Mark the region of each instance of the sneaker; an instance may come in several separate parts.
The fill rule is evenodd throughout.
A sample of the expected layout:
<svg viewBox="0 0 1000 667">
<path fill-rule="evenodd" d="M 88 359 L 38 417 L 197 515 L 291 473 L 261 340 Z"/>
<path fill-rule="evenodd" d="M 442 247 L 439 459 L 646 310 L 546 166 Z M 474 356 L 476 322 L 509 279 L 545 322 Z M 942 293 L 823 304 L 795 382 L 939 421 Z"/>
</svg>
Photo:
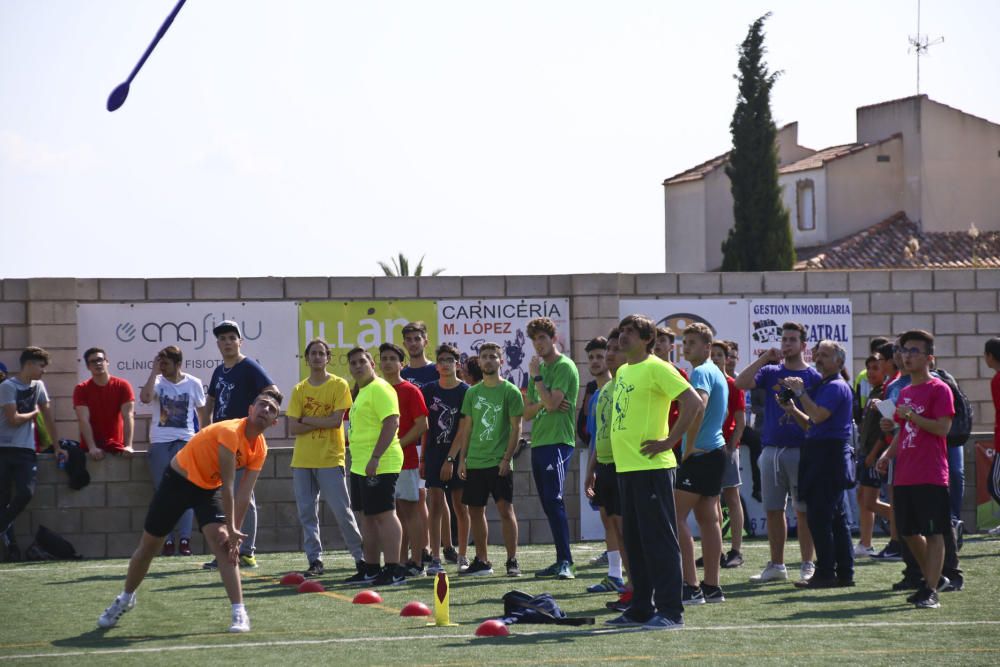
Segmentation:
<svg viewBox="0 0 1000 667">
<path fill-rule="evenodd" d="M 704 567 L 704 558 L 703 556 L 696 559 L 696 567 Z M 726 558 L 725 554 L 720 554 L 720 566 L 725 567 Z"/>
<path fill-rule="evenodd" d="M 754 575 L 750 577 L 750 582 L 755 583 L 764 583 L 774 581 L 784 581 L 788 578 L 786 565 L 782 564 L 775 564 L 769 561 L 762 572 L 758 575 Z"/>
<path fill-rule="evenodd" d="M 877 553 L 872 546 L 865 546 L 859 542 L 854 549 L 854 554 L 855 558 L 859 558 L 872 557 Z"/>
<path fill-rule="evenodd" d="M 589 560 L 589 564 L 593 566 L 606 566 L 608 563 L 608 554 L 606 550 L 599 555 Z"/>
<path fill-rule="evenodd" d="M 541 570 L 535 572 L 535 577 L 540 578 L 554 578 L 559 574 L 560 564 L 559 562 L 556 562 Z"/>
<path fill-rule="evenodd" d="M 508 577 L 520 577 L 522 573 L 518 562 L 516 558 L 512 558 L 507 560 L 505 565 L 506 567 L 506 572 Z"/>
<path fill-rule="evenodd" d="M 258 564 L 254 555 L 252 554 L 243 554 L 241 553 L 239 557 L 239 563 L 242 568 L 252 569 L 258 567 Z"/>
<path fill-rule="evenodd" d="M 890 540 L 881 551 L 871 556 L 873 559 L 886 562 L 897 562 L 902 560 L 902 556 L 899 545 L 894 541 Z"/>
<path fill-rule="evenodd" d="M 801 589 L 823 589 L 840 587 L 840 583 L 838 579 L 831 577 L 830 578 L 824 577 L 811 576 L 810 578 L 804 579 L 794 582 L 794 586 Z"/>
<path fill-rule="evenodd" d="M 425 567 L 432 562 L 432 556 L 428 549 L 424 549 L 421 554 L 421 566 Z"/>
<path fill-rule="evenodd" d="M 922 580 L 916 580 L 905 577 L 902 580 L 892 585 L 891 589 L 894 591 L 899 591 L 915 589 L 920 589 L 922 586 Z"/>
<path fill-rule="evenodd" d="M 958 519 L 953 519 L 952 524 L 954 529 L 956 541 L 956 551 L 960 551 L 962 549 L 964 542 L 964 522 Z"/>
<path fill-rule="evenodd" d="M 625 612 L 631 604 L 632 596 L 633 594 L 631 590 L 627 590 L 620 594 L 617 600 L 607 602 L 606 606 L 609 610 L 621 612 Z"/>
<path fill-rule="evenodd" d="M 190 540 L 186 538 L 182 538 L 179 542 L 178 551 L 178 556 L 191 556 L 192 552 L 190 546 Z"/>
<path fill-rule="evenodd" d="M 303 575 L 308 578 L 322 576 L 325 571 L 323 562 L 318 559 L 311 562 L 307 570 L 303 572 Z"/>
<path fill-rule="evenodd" d="M 442 564 L 440 560 L 435 558 L 431 561 L 430 565 L 427 566 L 426 571 L 427 575 L 434 575 L 445 572 L 445 569 Z"/>
<path fill-rule="evenodd" d="M 701 605 L 707 603 L 703 592 L 700 587 L 695 586 L 691 586 L 685 583 L 683 586 L 682 597 L 682 604 L 686 606 L 689 605 Z"/>
<path fill-rule="evenodd" d="M 924 589 L 924 594 L 919 596 L 914 603 L 916 608 L 923 609 L 933 609 L 940 608 L 940 604 L 937 592 L 930 589 Z"/>
<path fill-rule="evenodd" d="M 250 625 L 249 618 L 245 610 L 241 609 L 232 611 L 232 622 L 228 632 L 235 633 L 244 633 L 250 631 Z"/>
<path fill-rule="evenodd" d="M 458 570 L 459 574 L 463 573 L 471 565 L 467 557 L 463 555 L 459 555 L 456 560 L 458 566 Z"/>
<path fill-rule="evenodd" d="M 575 565 L 567 561 L 560 562 L 557 574 L 558 579 L 565 580 L 576 579 L 576 574 Z"/>
<path fill-rule="evenodd" d="M 992 528 L 987 531 L 987 534 L 991 536 L 1000 536 L 1000 525 L 999 525 Z"/>
<path fill-rule="evenodd" d="M 413 561 L 409 561 L 403 566 L 407 577 L 420 577 L 424 576 L 424 568 L 422 564 L 418 564 Z"/>
<path fill-rule="evenodd" d="M 458 563 L 459 556 L 456 550 L 453 546 L 443 548 L 443 556 L 445 561 L 449 563 L 456 564 Z"/>
<path fill-rule="evenodd" d="M 600 582 L 587 587 L 586 591 L 589 593 L 622 593 L 625 589 L 625 585 L 623 579 L 618 577 L 613 577 L 607 574 Z"/>
<path fill-rule="evenodd" d="M 124 600 L 121 594 L 115 598 L 113 602 L 103 613 L 98 620 L 98 626 L 102 628 L 110 628 L 115 626 L 122 615 L 133 608 L 136 602 L 136 596 L 133 594 L 128 600 Z"/>
<path fill-rule="evenodd" d="M 814 576 L 815 572 L 815 563 L 808 561 L 801 563 L 800 570 L 800 581 L 808 581 Z"/>
<path fill-rule="evenodd" d="M 468 576 L 488 576 L 493 574 L 494 572 L 490 561 L 483 561 L 476 557 L 475 557 L 472 562 L 464 571 L 460 571 L 459 575 Z"/>
<path fill-rule="evenodd" d="M 642 625 L 643 630 L 675 630 L 682 629 L 684 626 L 682 620 L 681 622 L 675 621 L 659 614 L 655 614 L 649 621 Z"/>
<path fill-rule="evenodd" d="M 701 581 L 700 588 L 703 596 L 706 603 L 720 603 L 725 602 L 725 597 L 723 591 L 720 586 L 713 586 Z"/>
<path fill-rule="evenodd" d="M 397 564 L 387 564 L 371 582 L 373 586 L 394 586 L 406 584 L 405 569 Z"/>
<path fill-rule="evenodd" d="M 744 559 L 740 551 L 730 550 L 725 556 L 722 563 L 722 568 L 738 568 L 744 564 Z"/>
<path fill-rule="evenodd" d="M 175 555 L 175 546 L 174 541 L 170 540 L 165 542 L 162 548 L 160 555 L 164 557 L 169 557 Z"/>
<path fill-rule="evenodd" d="M 218 567 L 217 559 L 213 559 L 210 561 L 202 564 L 202 570 L 216 570 Z"/>
<path fill-rule="evenodd" d="M 952 577 L 951 578 L 942 576 L 937 589 L 939 593 L 944 592 L 957 592 L 963 590 L 964 586 L 964 579 L 960 578 Z"/>
<path fill-rule="evenodd" d="M 364 561 L 356 561 L 356 574 L 344 579 L 342 583 L 354 585 L 364 585 L 373 582 L 379 572 L 377 566 L 370 569 Z"/>
<path fill-rule="evenodd" d="M 629 627 L 637 627 L 644 626 L 650 619 L 645 621 L 636 619 L 628 615 L 628 612 L 624 612 L 619 616 L 604 622 L 609 626 L 622 628 Z"/>
</svg>

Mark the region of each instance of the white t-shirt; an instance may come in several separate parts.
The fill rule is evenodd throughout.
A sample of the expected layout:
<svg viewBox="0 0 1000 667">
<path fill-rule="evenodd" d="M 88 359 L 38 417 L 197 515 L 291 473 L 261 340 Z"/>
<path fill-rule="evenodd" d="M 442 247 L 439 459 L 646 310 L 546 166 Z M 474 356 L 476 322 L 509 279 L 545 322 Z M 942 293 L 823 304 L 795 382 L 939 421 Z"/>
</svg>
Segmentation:
<svg viewBox="0 0 1000 667">
<path fill-rule="evenodd" d="M 154 409 L 150 435 L 150 442 L 154 444 L 179 440 L 188 441 L 194 436 L 195 409 L 206 405 L 206 398 L 201 380 L 182 372 L 180 381 L 175 384 L 160 375 L 155 378 L 153 403 L 158 409 Z"/>
</svg>

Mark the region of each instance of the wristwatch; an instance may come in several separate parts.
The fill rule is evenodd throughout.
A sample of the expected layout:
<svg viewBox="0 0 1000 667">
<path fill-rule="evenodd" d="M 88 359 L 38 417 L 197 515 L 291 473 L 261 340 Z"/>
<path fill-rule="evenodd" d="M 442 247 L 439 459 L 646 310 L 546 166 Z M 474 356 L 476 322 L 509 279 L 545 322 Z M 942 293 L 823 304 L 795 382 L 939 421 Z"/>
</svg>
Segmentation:
<svg viewBox="0 0 1000 667">
<path fill-rule="evenodd" d="M 449 456 L 446 458 L 446 462 L 449 463 L 453 463 L 455 462 L 455 458 L 451 456 Z"/>
<path fill-rule="evenodd" d="M 541 375 L 537 375 L 532 378 L 534 382 L 539 382 L 543 381 L 543 376 Z"/>
</svg>

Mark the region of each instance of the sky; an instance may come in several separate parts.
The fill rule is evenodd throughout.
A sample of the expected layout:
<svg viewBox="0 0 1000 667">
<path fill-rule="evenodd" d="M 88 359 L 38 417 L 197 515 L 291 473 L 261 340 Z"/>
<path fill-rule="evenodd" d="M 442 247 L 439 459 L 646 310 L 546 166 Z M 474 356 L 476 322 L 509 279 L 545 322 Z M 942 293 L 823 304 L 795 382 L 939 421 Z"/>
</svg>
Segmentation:
<svg viewBox="0 0 1000 667">
<path fill-rule="evenodd" d="M 451 0 L 286 0 L 189 0 L 133 83 L 125 105 L 113 114 L 104 109 L 108 94 L 130 73 L 175 0 L 0 0 L 0 277 L 371 276 L 397 252 L 453 275 L 663 271 L 663 180 L 729 149 L 738 46 L 756 17 L 773 11 L 766 25 L 767 62 L 782 74 L 772 94 L 775 123 L 799 122 L 799 143 L 816 149 L 855 140 L 855 107 L 916 94 L 916 60 L 907 42 L 917 31 L 917 0 L 815 2 L 734 0 L 693 3 L 658 0 Z M 923 0 L 921 34 L 943 38 L 921 62 L 921 92 L 942 103 L 999 123 L 1000 1 Z"/>
</svg>

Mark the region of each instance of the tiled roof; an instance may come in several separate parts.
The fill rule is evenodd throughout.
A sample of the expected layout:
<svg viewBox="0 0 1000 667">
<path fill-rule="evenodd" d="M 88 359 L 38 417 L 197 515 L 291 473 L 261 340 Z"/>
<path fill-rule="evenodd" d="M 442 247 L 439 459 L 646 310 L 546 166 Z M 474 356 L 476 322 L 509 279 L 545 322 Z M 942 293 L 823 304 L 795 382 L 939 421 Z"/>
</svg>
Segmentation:
<svg viewBox="0 0 1000 667">
<path fill-rule="evenodd" d="M 806 157 L 779 168 L 779 173 L 788 173 L 818 168 L 823 166 L 824 163 L 866 148 L 868 144 L 846 144 L 831 147 L 820 150 Z"/>
<path fill-rule="evenodd" d="M 967 232 L 939 232 L 921 233 L 916 223 L 908 219 L 904 212 L 898 212 L 887 219 L 867 229 L 823 247 L 796 249 L 799 259 L 794 268 L 798 270 L 915 268 L 964 268 L 983 267 L 1000 268 L 1000 231 L 980 231 L 975 238 Z"/>
<path fill-rule="evenodd" d="M 670 185 L 699 180 L 715 169 L 725 164 L 729 157 L 730 151 L 726 152 L 694 167 L 669 178 L 664 181 L 663 185 Z"/>
</svg>

